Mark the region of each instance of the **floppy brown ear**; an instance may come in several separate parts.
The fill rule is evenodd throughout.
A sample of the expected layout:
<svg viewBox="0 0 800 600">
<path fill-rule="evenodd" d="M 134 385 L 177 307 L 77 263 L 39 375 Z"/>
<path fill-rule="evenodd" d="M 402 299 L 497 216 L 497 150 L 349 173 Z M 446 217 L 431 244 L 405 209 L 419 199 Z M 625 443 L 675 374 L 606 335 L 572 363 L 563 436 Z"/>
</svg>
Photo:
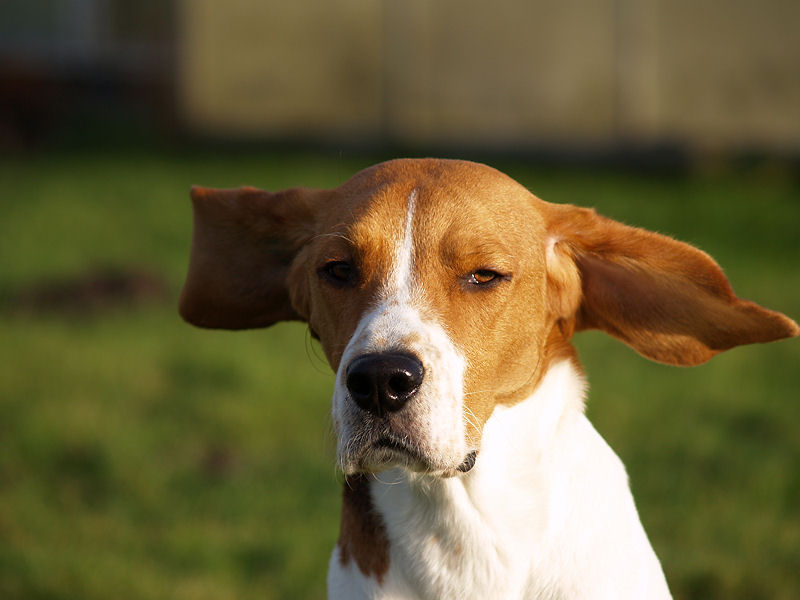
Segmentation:
<svg viewBox="0 0 800 600">
<path fill-rule="evenodd" d="M 179 312 L 186 321 L 198 326 L 212 328 L 239 329 L 269 326 L 277 321 L 301 319 L 290 304 L 286 281 L 289 267 L 298 250 L 313 235 L 315 190 L 297 188 L 273 193 L 248 187 L 226 190 L 192 187 L 191 194 L 194 210 L 194 230 L 188 274 L 180 299 Z"/>
<path fill-rule="evenodd" d="M 572 321 L 576 330 L 593 328 L 602 330 L 626 343 L 647 358 L 672 365 L 695 365 L 703 363 L 718 353 L 738 345 L 771 341 L 798 335 L 800 330 L 795 322 L 783 315 L 736 296 L 721 269 L 707 254 L 689 245 L 659 234 L 628 226 L 598 215 L 592 210 L 566 205 L 547 205 L 548 247 L 548 278 L 552 309 L 558 317 Z"/>
</svg>

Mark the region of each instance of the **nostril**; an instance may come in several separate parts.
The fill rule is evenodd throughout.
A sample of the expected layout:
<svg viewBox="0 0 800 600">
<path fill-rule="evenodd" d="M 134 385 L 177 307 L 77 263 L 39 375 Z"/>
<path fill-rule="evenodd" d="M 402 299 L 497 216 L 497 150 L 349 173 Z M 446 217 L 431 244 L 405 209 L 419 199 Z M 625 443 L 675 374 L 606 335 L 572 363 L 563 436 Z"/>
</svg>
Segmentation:
<svg viewBox="0 0 800 600">
<path fill-rule="evenodd" d="M 365 397 L 371 396 L 373 392 L 373 385 L 372 378 L 367 374 L 359 372 L 355 372 L 348 375 L 346 382 L 347 388 L 354 396 Z"/>
<path fill-rule="evenodd" d="M 411 387 L 410 375 L 404 373 L 400 373 L 390 377 L 388 384 L 390 390 L 401 394 L 409 391 Z"/>
<path fill-rule="evenodd" d="M 387 391 L 390 396 L 396 397 L 405 397 L 411 394 L 419 387 L 419 383 L 415 381 L 413 375 L 410 373 L 405 371 L 401 371 L 390 376 L 387 382 Z"/>
</svg>

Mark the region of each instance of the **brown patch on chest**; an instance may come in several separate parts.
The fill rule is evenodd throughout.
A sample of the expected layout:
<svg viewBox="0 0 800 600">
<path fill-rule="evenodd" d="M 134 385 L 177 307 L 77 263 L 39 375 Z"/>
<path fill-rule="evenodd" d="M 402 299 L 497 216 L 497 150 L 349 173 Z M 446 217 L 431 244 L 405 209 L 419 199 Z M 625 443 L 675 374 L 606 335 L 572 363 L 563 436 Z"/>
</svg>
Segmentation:
<svg viewBox="0 0 800 600">
<path fill-rule="evenodd" d="M 369 476 L 363 474 L 347 477 L 344 485 L 340 533 L 338 544 L 340 551 L 340 562 L 344 567 L 352 558 L 364 576 L 374 575 L 380 584 L 389 566 L 389 545 L 384 524 L 372 502 L 369 486 Z"/>
</svg>

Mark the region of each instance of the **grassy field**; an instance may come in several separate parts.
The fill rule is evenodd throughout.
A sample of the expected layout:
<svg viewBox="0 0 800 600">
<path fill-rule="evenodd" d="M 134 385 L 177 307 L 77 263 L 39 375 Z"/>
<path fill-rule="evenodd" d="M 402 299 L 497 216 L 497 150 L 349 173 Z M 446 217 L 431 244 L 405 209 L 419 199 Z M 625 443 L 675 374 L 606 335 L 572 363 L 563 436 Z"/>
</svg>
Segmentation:
<svg viewBox="0 0 800 600">
<path fill-rule="evenodd" d="M 273 189 L 294 185 L 334 186 L 373 160 L 299 155 L 137 153 L 57 155 L 0 161 L 0 598 L 64 600 L 322 598 L 328 556 L 337 535 L 340 479 L 334 468 L 328 407 L 331 376 L 318 350 L 299 323 L 240 333 L 199 331 L 181 323 L 174 309 L 187 259 L 191 220 L 187 191 L 191 183 L 228 187 L 246 183 Z M 577 339 L 591 383 L 589 417 L 627 464 L 639 510 L 677 599 L 800 599 L 800 341 L 739 348 L 693 370 L 653 365 L 604 335 L 586 332 Z M 497 165 L 547 200 L 595 206 L 604 214 L 692 241 L 719 259 L 740 295 L 800 318 L 800 280 L 796 267 L 800 250 L 800 184 L 786 172 L 761 170 L 690 177 L 649 177 L 606 172 L 537 168 L 518 163 Z M 143 271 L 158 282 L 155 292 L 128 299 L 111 295 L 87 306 L 75 288 L 91 274 L 108 267 Z M 54 301 L 51 282 L 61 282 Z"/>
</svg>

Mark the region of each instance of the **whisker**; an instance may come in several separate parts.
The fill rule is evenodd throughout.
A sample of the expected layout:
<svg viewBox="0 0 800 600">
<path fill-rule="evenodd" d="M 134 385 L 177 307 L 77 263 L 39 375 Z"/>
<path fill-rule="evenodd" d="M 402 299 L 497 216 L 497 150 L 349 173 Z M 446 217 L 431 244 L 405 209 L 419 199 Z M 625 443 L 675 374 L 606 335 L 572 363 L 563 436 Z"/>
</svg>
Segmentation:
<svg viewBox="0 0 800 600">
<path fill-rule="evenodd" d="M 328 369 L 329 365 L 326 358 L 320 352 L 320 345 L 311 335 L 309 326 L 307 327 L 305 333 L 305 347 L 306 355 L 312 367 L 319 373 L 325 375 L 329 373 Z"/>
<path fill-rule="evenodd" d="M 478 424 L 478 419 L 474 413 L 469 407 L 465 406 L 464 409 L 463 417 L 467 424 L 472 426 L 474 429 L 479 430 L 480 428 Z"/>
<path fill-rule="evenodd" d="M 385 481 L 380 478 L 380 473 L 372 473 L 373 478 L 377 481 L 383 485 L 388 486 L 395 486 L 400 484 L 401 482 L 397 480 L 391 481 Z"/>
</svg>

